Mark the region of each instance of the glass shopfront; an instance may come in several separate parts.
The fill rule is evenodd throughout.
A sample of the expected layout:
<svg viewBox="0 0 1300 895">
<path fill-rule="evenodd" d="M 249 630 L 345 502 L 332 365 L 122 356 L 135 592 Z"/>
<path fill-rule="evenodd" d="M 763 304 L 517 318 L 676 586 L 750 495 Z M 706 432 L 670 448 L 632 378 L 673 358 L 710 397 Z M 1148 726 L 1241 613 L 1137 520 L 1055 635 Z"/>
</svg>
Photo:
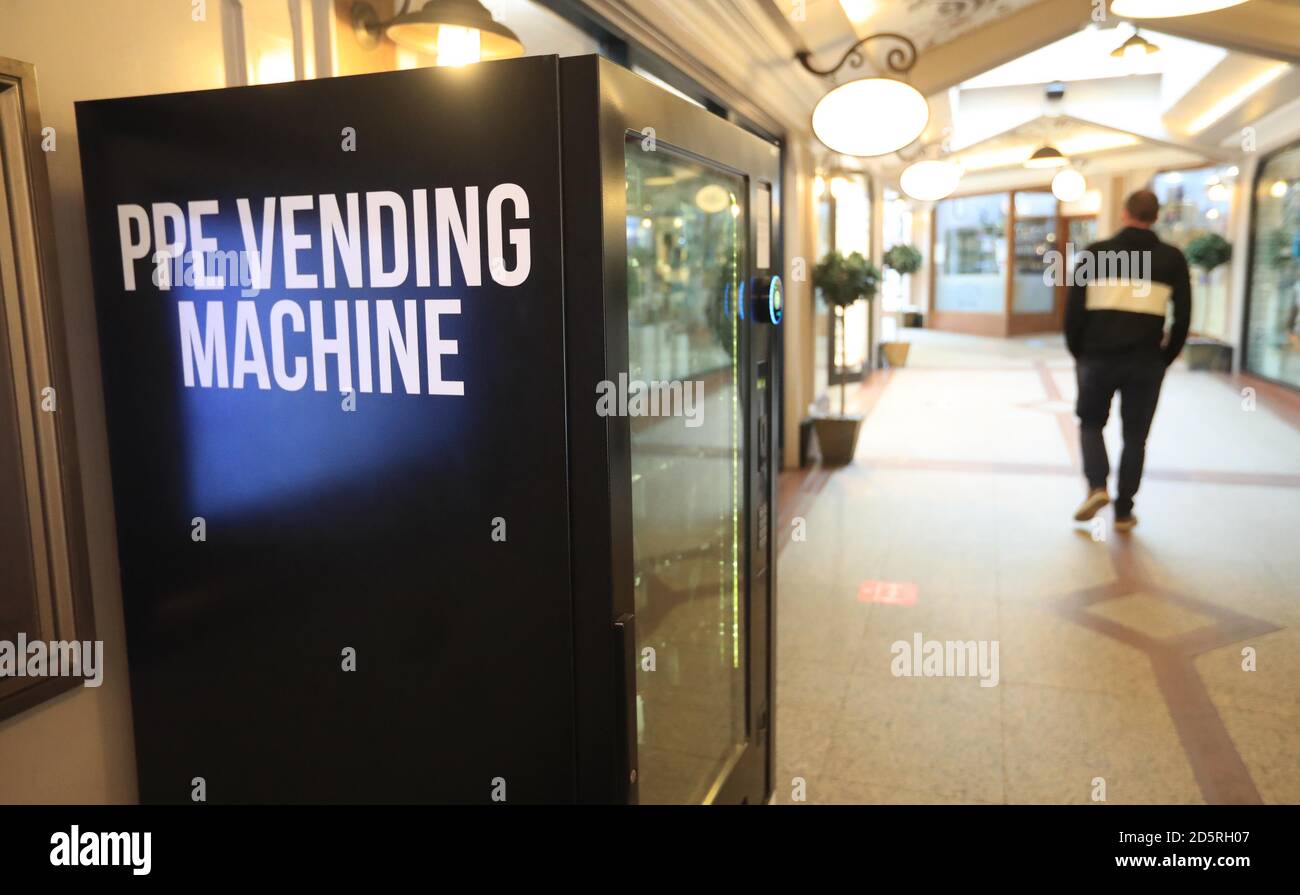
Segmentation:
<svg viewBox="0 0 1300 895">
<path fill-rule="evenodd" d="M 881 279 L 882 339 L 886 341 L 899 339 L 899 329 L 904 323 L 903 312 L 924 312 L 923 308 L 912 305 L 914 276 L 901 274 L 888 266 L 883 266 Z M 883 245 L 886 251 L 895 246 L 912 244 L 914 219 L 910 202 L 895 190 L 886 189 L 884 193 L 883 210 Z"/>
<path fill-rule="evenodd" d="M 973 196 L 940 202 L 936 208 L 934 253 L 935 273 L 935 310 L 942 312 L 1000 314 L 1004 313 L 1007 253 L 1007 220 L 1010 196 L 1006 193 Z"/>
<path fill-rule="evenodd" d="M 1012 311 L 1017 314 L 1054 314 L 1056 287 L 1044 275 L 1048 268 L 1049 252 L 1056 247 L 1058 226 L 1056 197 L 1050 192 L 1017 192 L 1015 196 L 1014 247 L 1014 272 L 1012 284 Z"/>
<path fill-rule="evenodd" d="M 1162 240 L 1185 250 L 1192 240 L 1209 233 L 1229 238 L 1229 218 L 1236 168 L 1228 166 L 1213 166 L 1198 169 L 1162 172 L 1153 179 L 1152 188 L 1160 199 L 1161 215 L 1154 229 Z M 1191 328 L 1193 333 L 1224 339 L 1229 337 L 1228 305 L 1233 263 L 1229 261 L 1210 272 L 1192 268 L 1193 299 Z"/>
<path fill-rule="evenodd" d="M 1245 368 L 1252 373 L 1300 389 L 1300 144 L 1296 144 L 1270 157 L 1261 166 L 1255 184 L 1255 211 L 1252 226 L 1252 250 L 1245 341 Z"/>
<path fill-rule="evenodd" d="M 833 249 L 846 256 L 856 252 L 871 258 L 871 214 L 872 194 L 870 178 L 858 172 L 840 171 L 817 179 L 817 237 L 818 259 Z M 827 386 L 859 380 L 869 365 L 871 303 L 862 300 L 844 311 L 828 306 L 817 290 L 816 299 L 816 395 L 825 397 Z M 841 351 L 840 326 L 844 332 Z"/>
</svg>

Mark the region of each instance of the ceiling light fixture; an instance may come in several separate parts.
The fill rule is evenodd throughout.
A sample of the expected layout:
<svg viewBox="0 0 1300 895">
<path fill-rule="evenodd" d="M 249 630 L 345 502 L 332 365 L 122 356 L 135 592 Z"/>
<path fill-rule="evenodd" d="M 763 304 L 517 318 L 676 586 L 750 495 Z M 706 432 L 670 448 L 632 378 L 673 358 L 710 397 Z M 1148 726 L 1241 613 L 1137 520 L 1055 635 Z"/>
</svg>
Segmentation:
<svg viewBox="0 0 1300 895">
<path fill-rule="evenodd" d="M 1119 17 L 1140 19 L 1180 17 L 1200 14 L 1224 9 L 1243 4 L 1249 0 L 1112 0 L 1111 13 Z"/>
<path fill-rule="evenodd" d="M 434 57 L 438 66 L 456 66 L 497 59 L 512 58 L 524 55 L 523 44 L 515 33 L 494 19 L 490 11 L 477 0 L 429 0 L 419 11 L 409 12 L 410 0 L 404 0 L 400 12 L 391 20 L 381 21 L 372 5 L 363 0 L 352 5 L 352 24 L 358 41 L 368 48 L 376 46 L 384 35 L 402 48 Z"/>
<path fill-rule="evenodd" d="M 908 146 L 919 138 L 929 123 L 930 113 L 927 101 L 914 87 L 895 77 L 869 77 L 850 81 L 833 88 L 818 101 L 812 116 L 812 128 L 816 137 L 834 152 L 859 157 L 874 157 L 888 154 Z M 796 59 L 811 73 L 821 76 L 832 76 L 847 64 L 860 69 L 865 60 L 861 48 L 869 41 L 880 39 L 895 40 L 903 45 L 890 50 L 885 57 L 886 67 L 895 75 L 904 75 L 915 66 L 918 51 L 911 40 L 899 34 L 883 32 L 862 38 L 847 50 L 836 65 L 826 69 L 815 68 L 811 63 L 811 52 L 803 49 L 796 53 Z"/>
<path fill-rule="evenodd" d="M 1033 153 L 1031 157 L 1024 162 L 1024 167 L 1034 169 L 1041 169 L 1063 167 L 1069 164 L 1069 160 L 1057 149 L 1050 145 L 1044 145 Z"/>
<path fill-rule="evenodd" d="M 1130 60 L 1138 60 L 1159 52 L 1160 48 L 1143 38 L 1140 33 L 1136 32 L 1123 43 L 1123 44 L 1111 52 L 1112 57 Z"/>
<path fill-rule="evenodd" d="M 960 164 L 950 160 L 923 160 L 914 163 L 906 168 L 900 176 L 900 188 L 911 198 L 920 201 L 936 201 L 946 198 L 954 192 L 964 175 L 964 171 Z"/>
<path fill-rule="evenodd" d="M 876 0 L 840 0 L 840 5 L 847 18 L 854 24 L 861 24 L 871 17 L 876 11 Z"/>
<path fill-rule="evenodd" d="M 1274 198 L 1280 199 L 1285 198 L 1289 190 L 1289 184 L 1284 180 L 1279 180 L 1274 183 L 1270 189 L 1270 195 Z"/>
<path fill-rule="evenodd" d="M 1076 202 L 1083 198 L 1088 189 L 1087 181 L 1083 174 L 1074 168 L 1066 167 L 1059 171 L 1052 180 L 1051 187 L 1052 192 L 1059 201 L 1066 203 Z"/>
</svg>

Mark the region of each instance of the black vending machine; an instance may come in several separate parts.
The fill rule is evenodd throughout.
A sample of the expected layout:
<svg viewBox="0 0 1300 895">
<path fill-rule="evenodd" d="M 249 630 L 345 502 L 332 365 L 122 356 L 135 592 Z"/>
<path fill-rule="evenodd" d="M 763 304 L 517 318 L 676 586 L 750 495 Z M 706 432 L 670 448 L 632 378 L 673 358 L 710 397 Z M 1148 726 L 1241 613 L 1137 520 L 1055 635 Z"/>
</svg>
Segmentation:
<svg viewBox="0 0 1300 895">
<path fill-rule="evenodd" d="M 598 57 L 538 57 L 465 66 L 77 104 L 109 435 L 142 802 L 757 803 L 772 794 L 775 554 L 772 538 L 781 298 L 780 149 Z"/>
</svg>

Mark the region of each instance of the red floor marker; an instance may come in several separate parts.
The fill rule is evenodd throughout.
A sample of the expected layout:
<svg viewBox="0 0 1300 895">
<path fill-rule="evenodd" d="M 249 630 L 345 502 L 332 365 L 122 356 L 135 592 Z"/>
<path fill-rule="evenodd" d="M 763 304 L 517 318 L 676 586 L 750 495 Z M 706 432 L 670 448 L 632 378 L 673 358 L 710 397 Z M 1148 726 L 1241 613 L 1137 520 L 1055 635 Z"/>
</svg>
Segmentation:
<svg viewBox="0 0 1300 895">
<path fill-rule="evenodd" d="M 858 602 L 903 605 L 913 605 L 917 602 L 918 592 L 917 585 L 913 582 L 898 582 L 867 580 L 862 583 L 858 592 Z"/>
</svg>

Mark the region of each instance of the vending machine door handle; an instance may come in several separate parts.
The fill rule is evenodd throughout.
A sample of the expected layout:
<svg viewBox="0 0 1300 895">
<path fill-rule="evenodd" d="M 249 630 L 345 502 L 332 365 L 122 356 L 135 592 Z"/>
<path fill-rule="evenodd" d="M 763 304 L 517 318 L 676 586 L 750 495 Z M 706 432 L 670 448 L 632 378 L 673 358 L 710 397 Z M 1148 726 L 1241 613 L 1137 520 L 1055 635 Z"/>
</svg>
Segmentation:
<svg viewBox="0 0 1300 895">
<path fill-rule="evenodd" d="M 639 798 L 637 755 L 636 636 L 634 614 L 626 613 L 614 620 L 615 645 L 614 656 L 617 711 L 617 753 L 615 791 L 618 802 L 637 805 Z"/>
</svg>

